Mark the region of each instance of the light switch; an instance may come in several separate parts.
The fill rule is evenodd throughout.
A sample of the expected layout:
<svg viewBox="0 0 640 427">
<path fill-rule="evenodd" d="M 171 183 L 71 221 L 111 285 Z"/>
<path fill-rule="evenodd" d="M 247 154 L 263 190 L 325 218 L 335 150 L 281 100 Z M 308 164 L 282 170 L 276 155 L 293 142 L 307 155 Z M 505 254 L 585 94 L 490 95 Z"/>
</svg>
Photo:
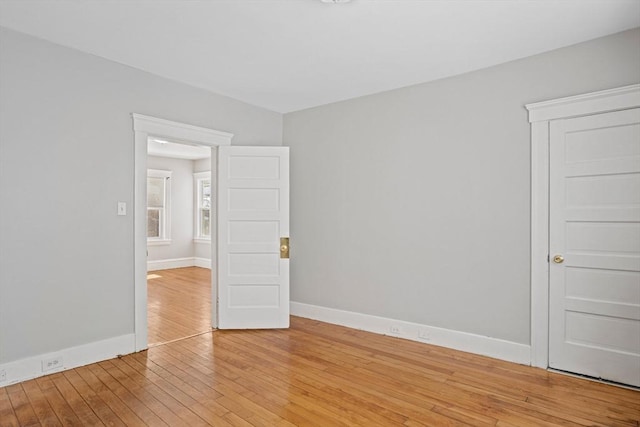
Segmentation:
<svg viewBox="0 0 640 427">
<path fill-rule="evenodd" d="M 118 202 L 117 207 L 117 213 L 119 216 L 123 216 L 126 215 L 126 202 Z"/>
</svg>

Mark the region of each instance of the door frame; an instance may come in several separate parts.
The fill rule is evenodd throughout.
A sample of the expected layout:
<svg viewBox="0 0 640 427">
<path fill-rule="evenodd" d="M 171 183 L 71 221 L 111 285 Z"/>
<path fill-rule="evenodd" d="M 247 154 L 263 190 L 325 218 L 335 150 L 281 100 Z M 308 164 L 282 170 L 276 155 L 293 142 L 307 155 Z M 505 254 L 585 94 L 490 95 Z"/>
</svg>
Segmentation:
<svg viewBox="0 0 640 427">
<path fill-rule="evenodd" d="M 525 105 L 529 113 L 531 128 L 531 242 L 530 253 L 531 257 L 530 272 L 531 300 L 531 366 L 548 369 L 549 338 L 549 200 L 550 122 L 554 120 L 583 116 L 640 107 L 640 83 L 617 88 Z"/>
<path fill-rule="evenodd" d="M 147 349 L 148 345 L 147 304 L 147 251 L 146 220 L 147 144 L 149 136 L 171 139 L 172 141 L 211 147 L 212 151 L 211 162 L 212 180 L 213 182 L 217 150 L 217 146 L 230 145 L 233 134 L 226 132 L 191 125 L 139 114 L 132 113 L 134 136 L 134 201 L 133 205 L 134 221 L 133 225 L 134 241 L 133 261 L 134 265 L 134 319 L 135 351 L 141 351 Z M 216 275 L 212 273 L 212 319 L 212 327 L 216 327 L 217 318 L 216 291 Z M 212 271 L 215 266 L 216 261 L 214 257 L 216 253 L 217 241 L 211 238 L 211 255 Z"/>
</svg>

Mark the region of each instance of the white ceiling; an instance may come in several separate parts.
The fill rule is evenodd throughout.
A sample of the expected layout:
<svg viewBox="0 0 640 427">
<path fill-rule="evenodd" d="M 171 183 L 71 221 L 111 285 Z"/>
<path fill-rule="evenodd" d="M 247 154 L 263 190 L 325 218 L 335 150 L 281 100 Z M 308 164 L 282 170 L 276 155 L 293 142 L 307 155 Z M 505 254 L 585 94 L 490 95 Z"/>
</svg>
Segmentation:
<svg viewBox="0 0 640 427">
<path fill-rule="evenodd" d="M 211 158 L 211 148 L 203 146 L 196 146 L 178 142 L 174 142 L 152 138 L 149 138 L 147 146 L 148 155 L 162 157 L 176 158 L 180 159 L 195 160 L 207 158 Z"/>
<path fill-rule="evenodd" d="M 459 74 L 640 26 L 640 0 L 354 0 L 345 4 L 328 4 L 314 0 L 0 0 L 0 25 L 68 46 L 217 93 L 280 112 L 288 112 Z"/>
</svg>

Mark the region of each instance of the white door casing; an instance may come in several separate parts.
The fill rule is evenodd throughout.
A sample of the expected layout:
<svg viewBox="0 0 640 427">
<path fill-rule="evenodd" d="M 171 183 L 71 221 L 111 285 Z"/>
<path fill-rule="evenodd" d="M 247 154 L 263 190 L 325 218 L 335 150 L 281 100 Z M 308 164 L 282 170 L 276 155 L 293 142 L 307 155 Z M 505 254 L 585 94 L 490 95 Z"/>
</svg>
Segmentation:
<svg viewBox="0 0 640 427">
<path fill-rule="evenodd" d="M 233 134 L 139 114 L 133 112 L 134 144 L 134 300 L 134 317 L 135 351 L 141 351 L 147 348 L 148 344 L 147 317 L 147 222 L 146 208 L 147 174 L 147 143 L 149 136 L 153 136 L 191 144 L 212 147 L 212 171 L 215 171 L 215 155 L 218 147 L 230 145 Z M 217 276 L 212 273 L 212 301 L 215 301 Z M 216 327 L 217 309 L 216 304 L 212 304 L 212 327 Z M 217 246 L 215 241 L 212 237 L 211 252 L 213 258 Z M 212 186 L 215 175 L 212 173 Z"/>
<path fill-rule="evenodd" d="M 549 367 L 632 385 L 640 387 L 640 109 L 636 108 L 574 118 L 553 120 L 550 124 L 550 202 L 549 209 L 550 244 Z"/>
<path fill-rule="evenodd" d="M 218 281 L 218 329 L 285 328 L 289 326 L 289 259 L 281 257 L 280 238 L 289 238 L 289 147 L 255 147 L 230 146 L 218 148 L 218 232 L 218 259 L 217 263 Z"/>
<path fill-rule="evenodd" d="M 585 116 L 640 107 L 640 85 L 636 84 L 624 87 L 526 105 L 531 123 L 531 152 L 532 162 L 531 189 L 532 193 L 531 206 L 531 365 L 547 369 L 549 365 L 549 291 L 550 256 L 549 227 L 549 193 L 550 131 L 552 120 Z"/>
</svg>

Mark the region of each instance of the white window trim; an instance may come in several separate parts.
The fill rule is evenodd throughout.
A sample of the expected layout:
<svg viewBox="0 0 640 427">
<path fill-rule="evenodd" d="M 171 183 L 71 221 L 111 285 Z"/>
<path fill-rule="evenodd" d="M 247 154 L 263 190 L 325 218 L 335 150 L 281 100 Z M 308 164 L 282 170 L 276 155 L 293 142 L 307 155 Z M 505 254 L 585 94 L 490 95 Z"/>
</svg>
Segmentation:
<svg viewBox="0 0 640 427">
<path fill-rule="evenodd" d="M 147 242 L 147 246 L 162 246 L 169 245 L 173 242 L 172 241 L 171 239 L 166 239 L 154 238 L 150 239 L 148 238 Z"/>
<path fill-rule="evenodd" d="M 200 204 L 200 181 L 209 180 L 211 185 L 213 185 L 211 178 L 211 171 L 205 171 L 203 172 L 198 172 L 193 174 L 194 178 L 194 189 L 195 193 L 194 198 L 194 236 L 193 241 L 196 243 L 205 243 L 207 244 L 211 242 L 211 236 L 208 237 L 200 235 L 200 220 L 199 216 Z M 213 225 L 213 209 L 210 209 L 210 229 Z"/>
<path fill-rule="evenodd" d="M 168 170 L 147 169 L 147 178 L 151 177 L 154 178 L 165 178 L 165 193 L 164 214 L 161 233 L 161 237 L 147 237 L 147 245 L 150 246 L 171 245 L 171 181 L 172 171 Z"/>
</svg>

